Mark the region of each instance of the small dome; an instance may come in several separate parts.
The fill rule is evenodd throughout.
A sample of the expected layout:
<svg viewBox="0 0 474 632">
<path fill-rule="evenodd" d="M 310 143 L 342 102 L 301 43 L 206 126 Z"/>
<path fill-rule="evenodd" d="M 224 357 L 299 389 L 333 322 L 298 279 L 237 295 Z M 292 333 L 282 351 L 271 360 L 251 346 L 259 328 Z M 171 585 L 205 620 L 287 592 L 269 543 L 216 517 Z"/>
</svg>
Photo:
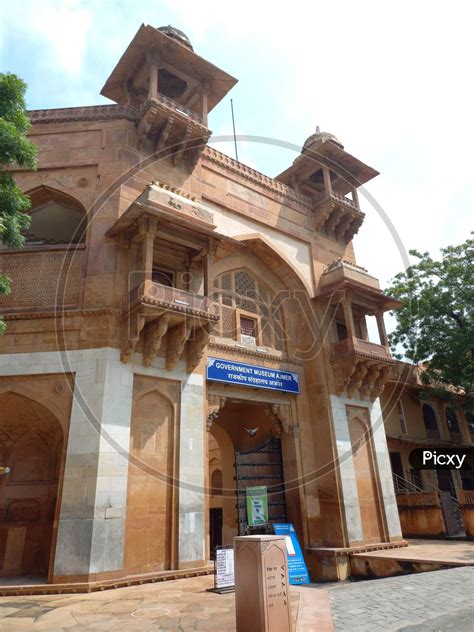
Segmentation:
<svg viewBox="0 0 474 632">
<path fill-rule="evenodd" d="M 193 51 L 193 47 L 189 39 L 184 32 L 170 25 L 166 26 L 158 27 L 157 29 L 173 39 L 175 39 L 192 51 Z"/>
<path fill-rule="evenodd" d="M 321 132 L 318 125 L 315 133 L 308 137 L 303 146 L 302 153 L 306 150 L 310 149 L 313 144 L 330 140 L 338 145 L 343 148 L 342 144 L 333 134 L 326 132 Z"/>
</svg>

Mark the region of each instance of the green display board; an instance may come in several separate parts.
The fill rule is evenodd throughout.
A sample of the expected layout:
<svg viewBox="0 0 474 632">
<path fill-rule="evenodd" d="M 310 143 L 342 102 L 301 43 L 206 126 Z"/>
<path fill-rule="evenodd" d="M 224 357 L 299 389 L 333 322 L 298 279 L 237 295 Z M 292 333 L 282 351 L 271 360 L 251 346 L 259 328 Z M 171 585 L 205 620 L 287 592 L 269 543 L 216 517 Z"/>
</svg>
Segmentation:
<svg viewBox="0 0 474 632">
<path fill-rule="evenodd" d="M 247 517 L 249 526 L 254 526 L 263 525 L 268 523 L 268 509 L 267 486 L 257 486 L 255 487 L 247 487 L 246 492 Z"/>
</svg>

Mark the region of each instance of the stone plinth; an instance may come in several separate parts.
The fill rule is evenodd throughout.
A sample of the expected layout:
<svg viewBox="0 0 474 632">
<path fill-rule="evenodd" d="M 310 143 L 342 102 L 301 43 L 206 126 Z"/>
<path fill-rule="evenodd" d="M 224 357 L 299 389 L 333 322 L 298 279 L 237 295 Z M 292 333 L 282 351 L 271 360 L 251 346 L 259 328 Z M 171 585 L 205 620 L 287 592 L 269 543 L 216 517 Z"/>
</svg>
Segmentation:
<svg viewBox="0 0 474 632">
<path fill-rule="evenodd" d="M 291 625 L 286 546 L 284 537 L 280 536 L 255 535 L 234 537 L 235 573 L 236 631 L 241 632 L 291 632 Z"/>
</svg>

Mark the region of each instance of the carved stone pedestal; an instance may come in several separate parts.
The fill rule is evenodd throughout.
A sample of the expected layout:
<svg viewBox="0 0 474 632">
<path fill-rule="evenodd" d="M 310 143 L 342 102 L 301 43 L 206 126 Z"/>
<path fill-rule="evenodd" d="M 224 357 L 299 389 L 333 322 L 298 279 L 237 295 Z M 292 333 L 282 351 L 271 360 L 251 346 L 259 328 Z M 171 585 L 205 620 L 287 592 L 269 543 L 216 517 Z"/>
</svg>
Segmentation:
<svg viewBox="0 0 474 632">
<path fill-rule="evenodd" d="M 261 535 L 234 537 L 235 579 L 236 626 L 237 632 L 291 632 L 292 628 L 291 620 L 286 549 L 285 538 L 281 536 Z"/>
</svg>

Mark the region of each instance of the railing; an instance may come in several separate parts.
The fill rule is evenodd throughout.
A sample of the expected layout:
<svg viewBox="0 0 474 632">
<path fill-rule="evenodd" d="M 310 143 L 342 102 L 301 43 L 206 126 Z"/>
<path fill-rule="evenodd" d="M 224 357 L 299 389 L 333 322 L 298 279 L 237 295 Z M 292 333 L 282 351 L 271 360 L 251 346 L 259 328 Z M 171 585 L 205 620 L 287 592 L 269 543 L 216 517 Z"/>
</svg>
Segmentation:
<svg viewBox="0 0 474 632">
<path fill-rule="evenodd" d="M 205 312 L 212 316 L 217 315 L 216 305 L 210 298 L 180 289 L 153 282 L 145 282 L 130 292 L 130 305 L 137 300 L 166 307 L 178 311 L 185 311 L 190 310 L 194 311 Z"/>
<path fill-rule="evenodd" d="M 340 205 L 358 213 L 362 214 L 361 210 L 355 202 L 351 199 L 334 191 L 330 194 L 326 193 L 326 192 L 318 196 L 314 200 L 314 206 L 315 208 L 328 202 L 335 202 Z"/>
<path fill-rule="evenodd" d="M 193 121 L 203 125 L 203 121 L 201 116 L 187 107 L 174 101 L 162 94 L 157 94 L 159 95 L 150 100 L 171 109 L 175 112 Z M 140 115 L 142 115 L 147 109 L 150 101 L 146 101 L 140 108 Z"/>
<path fill-rule="evenodd" d="M 347 338 L 332 344 L 333 355 L 340 355 L 352 352 L 358 352 L 371 355 L 372 356 L 376 356 L 381 359 L 391 359 L 390 353 L 386 347 L 382 345 L 368 341 L 356 338 L 351 339 Z"/>
</svg>

